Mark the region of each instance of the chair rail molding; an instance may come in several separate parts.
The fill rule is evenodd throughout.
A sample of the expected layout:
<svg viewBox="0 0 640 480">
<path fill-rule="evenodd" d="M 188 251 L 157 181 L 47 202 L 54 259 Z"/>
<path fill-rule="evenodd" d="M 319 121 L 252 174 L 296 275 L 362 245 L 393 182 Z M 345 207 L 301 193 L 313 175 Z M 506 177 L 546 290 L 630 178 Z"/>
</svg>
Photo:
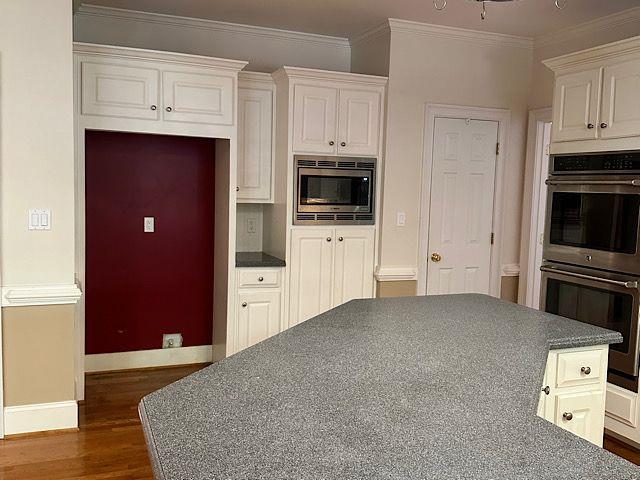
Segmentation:
<svg viewBox="0 0 640 480">
<path fill-rule="evenodd" d="M 82 292 L 76 284 L 41 284 L 39 285 L 7 285 L 2 287 L 1 292 L 1 307 L 50 305 L 75 304 L 80 299 Z"/>
<path fill-rule="evenodd" d="M 392 267 L 378 267 L 375 272 L 375 279 L 381 282 L 394 281 L 415 281 L 417 278 L 417 267 L 390 266 Z"/>
</svg>

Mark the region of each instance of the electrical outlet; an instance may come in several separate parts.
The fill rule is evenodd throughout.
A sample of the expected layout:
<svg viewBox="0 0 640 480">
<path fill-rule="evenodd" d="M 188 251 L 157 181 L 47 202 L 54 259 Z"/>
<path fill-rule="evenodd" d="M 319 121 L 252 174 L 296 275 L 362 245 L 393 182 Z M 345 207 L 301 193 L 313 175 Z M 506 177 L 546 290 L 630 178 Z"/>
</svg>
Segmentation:
<svg viewBox="0 0 640 480">
<path fill-rule="evenodd" d="M 247 218 L 247 233 L 256 233 L 256 219 L 254 218 Z"/>
<path fill-rule="evenodd" d="M 168 348 L 178 348 L 182 346 L 182 337 L 181 333 L 176 333 L 172 334 L 163 334 L 163 338 L 162 347 L 163 349 Z"/>
</svg>

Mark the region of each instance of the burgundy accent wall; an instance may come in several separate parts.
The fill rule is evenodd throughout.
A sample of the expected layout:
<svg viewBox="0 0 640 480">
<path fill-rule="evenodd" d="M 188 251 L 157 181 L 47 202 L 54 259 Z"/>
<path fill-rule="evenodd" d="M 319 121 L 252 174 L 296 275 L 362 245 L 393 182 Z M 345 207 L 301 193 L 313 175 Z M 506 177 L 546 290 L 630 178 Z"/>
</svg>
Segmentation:
<svg viewBox="0 0 640 480">
<path fill-rule="evenodd" d="M 86 281 L 84 286 L 86 305 L 86 354 L 93 354 L 162 348 L 163 333 L 183 333 L 183 346 L 212 344 L 213 304 L 214 187 L 214 140 L 209 139 L 109 132 L 87 131 L 86 136 Z M 155 216 L 155 233 L 143 233 L 144 216 Z"/>
</svg>

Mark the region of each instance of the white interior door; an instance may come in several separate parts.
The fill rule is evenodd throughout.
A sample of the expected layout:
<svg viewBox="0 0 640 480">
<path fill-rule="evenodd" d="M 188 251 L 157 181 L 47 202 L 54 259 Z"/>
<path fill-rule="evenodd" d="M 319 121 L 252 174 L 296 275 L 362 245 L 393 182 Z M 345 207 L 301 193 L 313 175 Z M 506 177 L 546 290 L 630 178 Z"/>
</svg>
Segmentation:
<svg viewBox="0 0 640 480">
<path fill-rule="evenodd" d="M 433 143 L 433 159 L 429 224 L 429 260 L 427 272 L 427 294 L 471 293 L 490 293 L 491 238 L 493 214 L 496 159 L 496 148 L 498 140 L 498 122 L 462 119 L 436 118 Z"/>
</svg>

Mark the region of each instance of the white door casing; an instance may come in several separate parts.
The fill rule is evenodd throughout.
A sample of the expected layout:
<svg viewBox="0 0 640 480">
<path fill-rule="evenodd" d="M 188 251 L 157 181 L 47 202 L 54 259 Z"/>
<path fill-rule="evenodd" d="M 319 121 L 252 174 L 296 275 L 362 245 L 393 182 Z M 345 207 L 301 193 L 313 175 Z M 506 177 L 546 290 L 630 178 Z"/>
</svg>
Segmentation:
<svg viewBox="0 0 640 480">
<path fill-rule="evenodd" d="M 605 139 L 640 135 L 640 62 L 636 60 L 604 68 L 603 79 L 603 91 L 600 133 L 601 138 Z"/>
<path fill-rule="evenodd" d="M 337 153 L 336 123 L 337 119 L 337 106 L 338 90 L 334 88 L 303 85 L 295 85 L 294 90 L 293 125 L 293 151 L 296 153 L 333 154 Z"/>
<path fill-rule="evenodd" d="M 601 68 L 558 76 L 555 81 L 553 131 L 552 138 L 555 142 L 596 139 L 598 135 L 598 126 L 600 94 Z"/>
<path fill-rule="evenodd" d="M 431 187 L 431 202 L 429 218 L 429 264 L 427 272 L 427 294 L 441 294 L 471 292 L 490 293 L 491 235 L 492 231 L 495 178 L 498 136 L 498 122 L 478 120 L 439 118 L 435 121 L 433 155 L 433 165 Z M 434 253 L 442 258 L 437 262 L 437 256 L 431 257 Z"/>
<path fill-rule="evenodd" d="M 370 91 L 341 89 L 339 94 L 338 119 L 338 155 L 366 155 L 377 156 L 379 148 L 380 115 L 381 105 L 381 96 L 379 92 Z"/>
<path fill-rule="evenodd" d="M 336 306 L 354 299 L 369 298 L 373 295 L 374 245 L 375 229 L 336 228 L 335 261 L 334 303 Z"/>
</svg>

